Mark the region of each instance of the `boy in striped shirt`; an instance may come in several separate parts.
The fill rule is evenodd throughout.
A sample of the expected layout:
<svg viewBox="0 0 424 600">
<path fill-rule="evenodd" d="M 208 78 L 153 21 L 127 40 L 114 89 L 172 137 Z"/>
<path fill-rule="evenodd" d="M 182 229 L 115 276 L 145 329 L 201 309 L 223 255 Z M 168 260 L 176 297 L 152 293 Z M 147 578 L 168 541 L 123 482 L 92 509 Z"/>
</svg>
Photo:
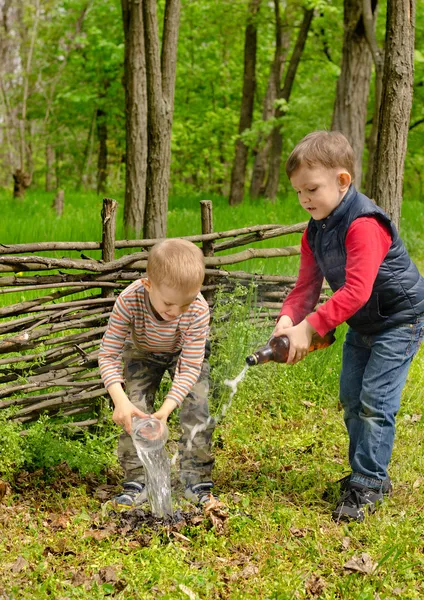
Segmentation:
<svg viewBox="0 0 424 600">
<path fill-rule="evenodd" d="M 179 443 L 181 480 L 185 488 L 185 497 L 198 502 L 206 501 L 212 489 L 211 473 L 214 463 L 211 453 L 211 441 L 216 422 L 209 414 L 208 400 L 209 382 L 209 345 L 207 341 L 210 316 L 208 304 L 199 292 L 204 278 L 204 259 L 201 250 L 190 242 L 180 239 L 167 239 L 155 245 L 149 253 L 145 278 L 136 280 L 118 296 L 101 344 L 99 362 L 101 376 L 114 404 L 113 420 L 125 429 L 118 443 L 118 457 L 125 474 L 122 494 L 115 498 L 118 504 L 137 507 L 147 499 L 143 470 L 130 437 L 132 417 L 146 417 L 148 413 L 165 422 L 174 409 L 179 408 L 182 433 Z M 155 413 L 153 406 L 155 393 L 166 370 L 172 378 L 172 385 L 161 407 Z M 194 428 L 196 432 L 192 440 L 191 435 Z"/>
</svg>

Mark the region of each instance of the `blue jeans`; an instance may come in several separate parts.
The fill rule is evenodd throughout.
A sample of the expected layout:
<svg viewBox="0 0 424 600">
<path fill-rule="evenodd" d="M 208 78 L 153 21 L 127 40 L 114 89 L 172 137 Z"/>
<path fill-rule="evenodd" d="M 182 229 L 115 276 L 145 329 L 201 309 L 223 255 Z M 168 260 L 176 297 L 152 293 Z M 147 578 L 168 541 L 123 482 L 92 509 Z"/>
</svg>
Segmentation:
<svg viewBox="0 0 424 600">
<path fill-rule="evenodd" d="M 391 458 L 395 433 L 395 418 L 400 406 L 401 395 L 412 359 L 418 350 L 424 335 L 424 315 L 420 315 L 414 323 L 397 326 L 372 335 L 360 334 L 349 328 L 343 348 L 342 370 L 340 380 L 340 400 L 344 410 L 344 418 L 349 437 L 349 462 L 352 469 L 351 481 L 373 488 L 380 488 L 383 480 L 388 477 L 387 468 Z"/>
</svg>

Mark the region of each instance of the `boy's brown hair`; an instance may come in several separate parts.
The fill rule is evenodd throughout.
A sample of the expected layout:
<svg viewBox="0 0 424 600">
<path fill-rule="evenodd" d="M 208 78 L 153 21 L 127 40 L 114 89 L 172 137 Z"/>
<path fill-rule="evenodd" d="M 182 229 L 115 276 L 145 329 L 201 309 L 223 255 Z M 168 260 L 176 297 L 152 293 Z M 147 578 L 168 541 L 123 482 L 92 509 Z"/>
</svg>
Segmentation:
<svg viewBox="0 0 424 600">
<path fill-rule="evenodd" d="M 146 270 L 148 278 L 156 284 L 164 284 L 172 288 L 194 291 L 200 289 L 205 275 L 205 269 L 203 253 L 195 244 L 186 240 L 174 238 L 176 239 L 167 239 L 154 245 L 149 253 Z"/>
<path fill-rule="evenodd" d="M 315 131 L 304 137 L 295 147 L 289 156 L 286 163 L 286 172 L 289 179 L 298 168 L 305 164 L 309 167 L 320 165 L 330 169 L 341 167 L 345 169 L 350 174 L 353 182 L 355 175 L 355 156 L 352 148 L 349 142 L 341 132 L 335 131 Z"/>
</svg>

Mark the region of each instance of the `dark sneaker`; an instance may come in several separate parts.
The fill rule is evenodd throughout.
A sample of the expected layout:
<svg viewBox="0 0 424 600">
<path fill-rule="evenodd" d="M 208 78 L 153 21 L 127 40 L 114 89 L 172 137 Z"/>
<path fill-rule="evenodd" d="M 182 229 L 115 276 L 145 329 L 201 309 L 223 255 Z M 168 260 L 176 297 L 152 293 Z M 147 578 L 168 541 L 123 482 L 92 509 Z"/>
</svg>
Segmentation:
<svg viewBox="0 0 424 600">
<path fill-rule="evenodd" d="M 381 490 L 384 495 L 389 495 L 393 492 L 393 488 L 390 477 L 388 477 L 388 478 L 382 481 L 382 486 Z M 340 492 L 344 492 L 347 491 L 349 483 L 351 478 L 351 474 L 350 474 L 335 482 L 339 484 L 340 488 Z"/>
<path fill-rule="evenodd" d="M 218 499 L 212 494 L 212 490 L 215 485 L 211 482 L 201 482 L 193 485 L 188 485 L 185 489 L 184 495 L 186 499 L 196 504 L 204 504 L 212 498 Z"/>
<path fill-rule="evenodd" d="M 130 508 L 140 507 L 143 503 L 147 501 L 147 491 L 146 486 L 144 483 L 133 481 L 123 483 L 123 491 L 119 494 L 114 497 L 113 501 L 120 506 Z"/>
<path fill-rule="evenodd" d="M 374 513 L 377 507 L 383 500 L 383 492 L 380 490 L 375 490 L 359 484 L 349 482 L 345 491 L 340 497 L 336 507 L 332 514 L 333 519 L 337 522 L 343 521 L 345 522 L 354 521 L 361 522 L 364 520 L 366 512 Z"/>
</svg>

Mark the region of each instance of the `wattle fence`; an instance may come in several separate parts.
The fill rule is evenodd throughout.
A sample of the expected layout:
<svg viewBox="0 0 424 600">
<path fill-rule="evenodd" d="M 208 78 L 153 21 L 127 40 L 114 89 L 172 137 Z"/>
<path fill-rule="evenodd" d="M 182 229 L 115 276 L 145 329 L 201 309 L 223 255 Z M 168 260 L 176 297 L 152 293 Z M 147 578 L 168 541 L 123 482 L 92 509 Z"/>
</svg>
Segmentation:
<svg viewBox="0 0 424 600">
<path fill-rule="evenodd" d="M 102 211 L 103 233 L 101 242 L 53 242 L 12 245 L 0 245 L 0 295 L 19 292 L 24 298 L 20 303 L 0 306 L 0 374 L 0 410 L 13 406 L 19 408 L 10 418 L 23 423 L 37 418 L 42 413 L 67 416 L 92 413 L 92 417 L 70 425 L 86 426 L 98 422 L 95 413 L 100 399 L 106 395 L 97 364 L 99 345 L 117 295 L 134 280 L 144 275 L 149 248 L 160 240 L 115 240 L 116 202 L 105 198 Z M 257 306 L 261 308 L 258 319 L 277 315 L 282 301 L 295 282 L 296 277 L 258 274 L 224 268 L 250 259 L 299 255 L 300 246 L 291 246 L 261 249 L 249 247 L 233 254 L 224 254 L 229 250 L 264 240 L 304 231 L 306 223 L 287 226 L 277 225 L 259 225 L 221 232 L 213 232 L 211 201 L 201 201 L 202 234 L 184 238 L 200 245 L 205 257 L 206 277 L 202 291 L 212 307 L 217 288 L 232 291 L 236 284 L 247 285 L 255 282 Z M 81 252 L 80 258 L 56 258 L 50 254 L 59 252 Z M 140 250 L 115 258 L 116 249 Z M 93 259 L 83 253 L 89 251 L 101 251 L 101 259 Z"/>
</svg>

